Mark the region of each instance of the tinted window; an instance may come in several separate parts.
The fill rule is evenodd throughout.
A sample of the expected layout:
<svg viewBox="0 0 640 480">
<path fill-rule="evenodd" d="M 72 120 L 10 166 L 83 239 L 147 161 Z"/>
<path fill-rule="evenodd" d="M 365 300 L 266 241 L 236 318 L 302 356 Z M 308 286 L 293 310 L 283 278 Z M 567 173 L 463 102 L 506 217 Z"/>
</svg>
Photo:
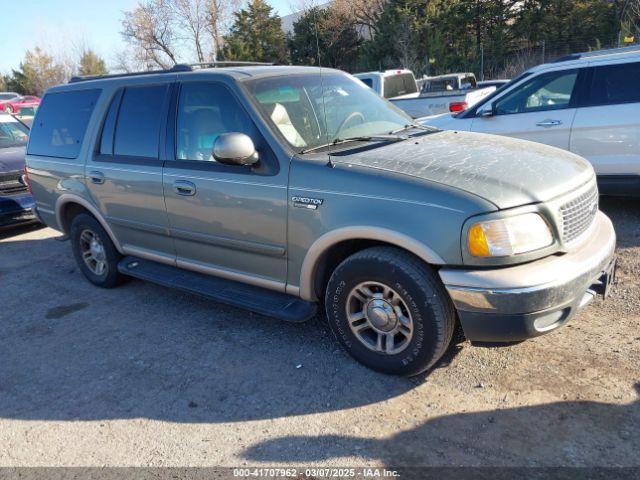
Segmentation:
<svg viewBox="0 0 640 480">
<path fill-rule="evenodd" d="M 437 79 L 431 80 L 427 80 L 423 88 L 423 92 L 436 92 L 458 90 L 457 77 L 446 77 L 444 78 Z"/>
<path fill-rule="evenodd" d="M 495 102 L 496 115 L 555 110 L 569 107 L 577 79 L 578 70 L 566 70 L 568 71 L 552 72 L 540 75 L 523 84 Z"/>
<path fill-rule="evenodd" d="M 640 102 L 640 62 L 632 63 L 595 67 L 594 72 L 591 94 L 591 105 L 605 105 L 631 103 Z"/>
<path fill-rule="evenodd" d="M 219 84 L 183 84 L 180 92 L 177 122 L 177 160 L 199 160 L 214 161 L 212 154 L 212 149 L 216 140 L 221 134 L 235 132 L 247 134 L 253 139 L 255 145 L 259 149 L 260 138 L 256 131 L 253 123 L 244 110 L 226 88 Z"/>
<path fill-rule="evenodd" d="M 103 124 L 100 144 L 99 153 L 105 155 L 113 155 L 113 146 L 115 127 L 118 111 L 122 96 L 123 91 L 119 90 L 115 95 L 111 102 L 108 112 Z"/>
<path fill-rule="evenodd" d="M 28 149 L 28 154 L 68 158 L 76 158 L 79 153 L 89 121 L 97 100 L 100 94 L 100 90 L 81 90 L 47 94 L 41 104 L 31 130 L 31 136 Z"/>
<path fill-rule="evenodd" d="M 363 79 L 359 79 L 360 81 L 366 85 L 371 88 L 373 88 L 373 80 L 370 78 L 365 78 Z"/>
<path fill-rule="evenodd" d="M 412 74 L 400 74 L 396 75 L 390 76 L 384 78 L 384 98 L 391 98 L 403 95 L 417 92 L 417 87 L 414 78 Z"/>
<path fill-rule="evenodd" d="M 156 86 L 132 87 L 125 89 L 121 103 L 115 132 L 114 149 L 115 155 L 157 158 L 160 128 L 164 102 L 166 96 L 167 86 L 163 85 Z"/>
</svg>

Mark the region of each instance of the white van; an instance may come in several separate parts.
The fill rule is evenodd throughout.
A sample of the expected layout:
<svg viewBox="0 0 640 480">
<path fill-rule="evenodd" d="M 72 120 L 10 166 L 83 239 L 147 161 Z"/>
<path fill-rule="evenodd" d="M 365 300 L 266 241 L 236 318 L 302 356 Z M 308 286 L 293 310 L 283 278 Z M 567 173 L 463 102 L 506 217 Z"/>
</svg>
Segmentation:
<svg viewBox="0 0 640 480">
<path fill-rule="evenodd" d="M 597 171 L 601 194 L 640 196 L 640 46 L 570 55 L 555 62 L 538 66 L 529 70 L 472 108 L 457 115 L 445 114 L 421 119 L 422 123 L 448 130 L 461 130 L 497 134 L 520 138 L 555 146 L 575 153 L 588 159 Z"/>
</svg>

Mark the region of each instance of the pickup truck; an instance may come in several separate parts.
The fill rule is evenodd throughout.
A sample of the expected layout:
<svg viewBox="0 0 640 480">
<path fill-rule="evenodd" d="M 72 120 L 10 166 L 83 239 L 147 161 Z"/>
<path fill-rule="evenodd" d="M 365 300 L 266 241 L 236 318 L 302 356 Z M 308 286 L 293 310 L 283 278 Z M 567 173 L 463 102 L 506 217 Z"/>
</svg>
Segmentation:
<svg viewBox="0 0 640 480">
<path fill-rule="evenodd" d="M 413 73 L 409 70 L 398 69 L 379 72 L 373 72 L 359 73 L 354 76 L 385 98 L 414 118 L 418 118 L 448 112 L 459 112 L 474 105 L 495 91 L 496 87 L 476 88 L 476 80 L 473 73 L 454 74 L 427 78 L 424 82 L 421 90 L 419 92 Z"/>
<path fill-rule="evenodd" d="M 367 366 L 386 373 L 412 375 L 432 367 L 452 343 L 456 329 L 475 342 L 511 342 L 548 333 L 564 325 L 599 292 L 607 295 L 615 272 L 615 234 L 610 220 L 598 208 L 598 194 L 593 168 L 580 156 L 552 147 L 502 137 L 442 131 L 420 125 L 351 76 L 337 70 L 287 66 L 251 66 L 216 68 L 180 65 L 166 71 L 81 78 L 48 90 L 34 120 L 27 151 L 27 170 L 39 217 L 48 225 L 67 234 L 80 272 L 97 287 L 114 288 L 126 277 L 136 277 L 292 322 L 306 321 L 323 308 L 331 331 L 350 355 Z"/>
</svg>

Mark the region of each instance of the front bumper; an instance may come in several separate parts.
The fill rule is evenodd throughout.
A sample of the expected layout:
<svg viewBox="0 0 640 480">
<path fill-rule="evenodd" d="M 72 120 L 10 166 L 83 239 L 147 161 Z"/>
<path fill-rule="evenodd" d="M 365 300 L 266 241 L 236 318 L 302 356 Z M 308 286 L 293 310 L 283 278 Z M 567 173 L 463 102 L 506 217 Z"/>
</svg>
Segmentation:
<svg viewBox="0 0 640 480">
<path fill-rule="evenodd" d="M 612 223 L 602 212 L 598 212 L 593 230 L 586 241 L 572 252 L 560 255 L 553 255 L 537 261 L 521 265 L 499 268 L 469 270 L 448 268 L 441 269 L 439 273 L 454 303 L 466 337 L 471 341 L 486 342 L 506 342 L 517 341 L 547 333 L 566 323 L 578 310 L 587 305 L 596 294 L 604 292 L 603 283 L 609 283 L 615 270 L 615 246 L 616 238 Z"/>
<path fill-rule="evenodd" d="M 18 195 L 0 196 L 0 228 L 13 226 L 39 221 L 34 212 L 35 206 L 35 202 L 33 198 L 30 194 L 20 194 Z"/>
</svg>

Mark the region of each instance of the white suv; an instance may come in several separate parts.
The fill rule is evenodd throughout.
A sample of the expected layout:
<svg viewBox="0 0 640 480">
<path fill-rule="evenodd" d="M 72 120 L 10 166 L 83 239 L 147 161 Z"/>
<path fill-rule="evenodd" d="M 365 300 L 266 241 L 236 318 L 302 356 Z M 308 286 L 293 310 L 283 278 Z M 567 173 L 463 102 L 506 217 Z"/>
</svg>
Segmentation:
<svg viewBox="0 0 640 480">
<path fill-rule="evenodd" d="M 447 114 L 421 119 L 423 123 L 447 130 L 462 130 L 511 136 L 555 146 L 575 153 L 588 159 L 596 170 L 601 193 L 606 194 L 640 196 L 640 46 L 571 55 L 554 62 L 532 68 L 472 108 L 454 116 Z"/>
</svg>

